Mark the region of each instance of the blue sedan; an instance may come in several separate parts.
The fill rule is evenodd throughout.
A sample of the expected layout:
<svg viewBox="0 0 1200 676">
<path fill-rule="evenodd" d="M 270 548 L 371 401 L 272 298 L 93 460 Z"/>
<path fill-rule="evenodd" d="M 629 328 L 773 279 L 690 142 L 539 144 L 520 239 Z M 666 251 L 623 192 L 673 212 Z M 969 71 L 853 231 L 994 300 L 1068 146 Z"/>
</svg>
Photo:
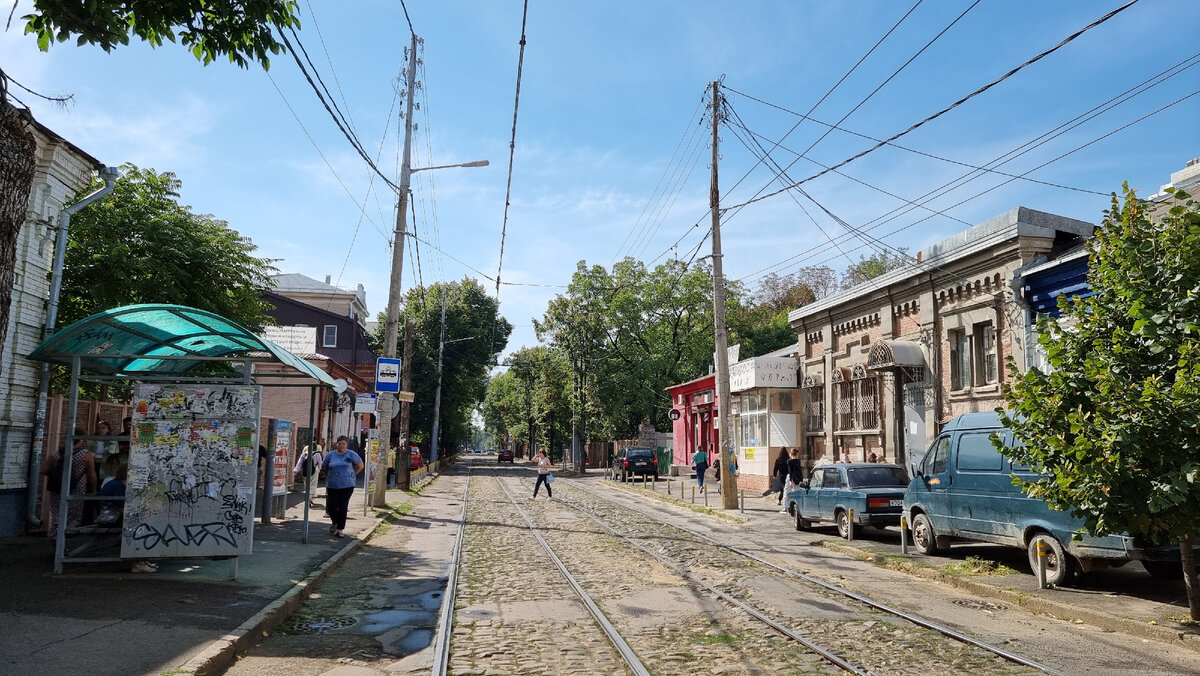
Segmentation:
<svg viewBox="0 0 1200 676">
<path fill-rule="evenodd" d="M 836 522 L 840 537 L 849 538 L 851 514 L 855 525 L 868 525 L 880 528 L 899 525 L 905 488 L 909 481 L 906 471 L 899 465 L 878 463 L 850 463 L 819 466 L 812 470 L 809 482 L 788 493 L 786 505 L 788 513 L 794 515 L 797 530 L 805 530 L 816 522 Z"/>
</svg>

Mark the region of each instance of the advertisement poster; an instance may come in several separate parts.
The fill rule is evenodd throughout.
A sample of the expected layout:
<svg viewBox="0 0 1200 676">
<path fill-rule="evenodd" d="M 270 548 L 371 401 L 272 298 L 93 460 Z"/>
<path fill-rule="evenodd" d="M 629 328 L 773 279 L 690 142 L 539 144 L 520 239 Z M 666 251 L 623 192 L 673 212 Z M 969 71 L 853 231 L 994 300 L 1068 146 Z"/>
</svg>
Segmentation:
<svg viewBox="0 0 1200 676">
<path fill-rule="evenodd" d="M 257 447 L 261 391 L 257 386 L 233 385 L 156 385 L 138 384 L 135 388 L 121 556 L 127 558 L 185 557 L 245 555 L 251 553 Z"/>
<path fill-rule="evenodd" d="M 271 419 L 270 425 L 269 444 L 267 448 L 269 456 L 272 460 L 272 495 L 287 495 L 291 471 L 292 425 L 291 421 Z"/>
</svg>

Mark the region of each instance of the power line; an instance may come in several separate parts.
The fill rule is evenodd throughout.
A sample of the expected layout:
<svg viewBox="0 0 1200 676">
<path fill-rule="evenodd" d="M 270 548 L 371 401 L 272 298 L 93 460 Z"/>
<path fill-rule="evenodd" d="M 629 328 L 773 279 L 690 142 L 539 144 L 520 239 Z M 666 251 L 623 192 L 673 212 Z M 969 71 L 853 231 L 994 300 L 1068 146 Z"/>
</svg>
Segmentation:
<svg viewBox="0 0 1200 676">
<path fill-rule="evenodd" d="M 1076 39 L 1084 33 L 1102 24 L 1139 1 L 1140 0 L 1130 0 L 1125 4 L 1111 11 L 1090 24 L 1070 35 L 1053 47 L 1042 52 L 989 83 L 968 94 L 946 107 L 914 124 L 908 128 L 841 162 L 793 184 L 770 193 L 754 197 L 744 202 L 727 208 L 740 208 L 752 203 L 766 199 L 813 180 L 864 156 L 938 118 L 969 100 L 989 90 L 1025 68 L 1053 53 Z"/>
<path fill-rule="evenodd" d="M 528 0 L 524 0 L 524 3 L 516 83 L 512 131 L 511 136 L 504 212 L 502 224 L 502 232 L 499 251 L 499 259 L 497 273 L 495 278 L 497 303 L 499 303 L 500 292 L 500 284 L 509 207 L 511 203 L 511 190 L 516 136 L 524 53 L 526 44 L 526 32 L 528 5 Z"/>
</svg>

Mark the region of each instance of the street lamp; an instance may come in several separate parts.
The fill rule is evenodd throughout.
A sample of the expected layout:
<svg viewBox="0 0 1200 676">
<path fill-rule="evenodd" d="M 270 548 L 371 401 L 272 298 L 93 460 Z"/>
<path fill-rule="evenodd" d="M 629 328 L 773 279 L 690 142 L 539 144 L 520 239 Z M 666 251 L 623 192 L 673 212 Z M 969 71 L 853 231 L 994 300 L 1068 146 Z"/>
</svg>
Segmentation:
<svg viewBox="0 0 1200 676">
<path fill-rule="evenodd" d="M 399 301 L 400 302 L 407 206 L 411 175 L 415 171 L 455 167 L 479 167 L 488 166 L 488 161 L 484 160 L 449 165 L 412 169 L 411 164 L 411 150 L 416 70 L 417 36 L 414 32 L 411 37 L 410 60 L 407 70 L 407 83 L 405 113 L 405 131 L 399 180 L 395 235 L 393 243 L 393 256 L 390 274 L 388 301 L 385 328 L 384 357 L 393 358 L 397 357 Z M 380 439 L 390 449 L 392 409 L 393 397 L 385 395 L 377 401 Z M 384 483 L 379 481 L 380 492 Z"/>
</svg>

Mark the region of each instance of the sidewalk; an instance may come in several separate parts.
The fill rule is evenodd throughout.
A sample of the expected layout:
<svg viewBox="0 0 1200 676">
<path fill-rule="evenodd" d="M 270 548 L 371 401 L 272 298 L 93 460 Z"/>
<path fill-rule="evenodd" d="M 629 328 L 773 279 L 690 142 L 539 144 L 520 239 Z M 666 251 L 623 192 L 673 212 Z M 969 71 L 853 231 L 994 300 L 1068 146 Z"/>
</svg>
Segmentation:
<svg viewBox="0 0 1200 676">
<path fill-rule="evenodd" d="M 255 637 L 284 619 L 331 569 L 355 550 L 383 519 L 379 511 L 364 516 L 361 491 L 355 491 L 344 540 L 331 536 L 323 513 L 324 497 L 317 498 L 319 507 L 311 508 L 308 544 L 301 542 L 304 508 L 302 497 L 269 525 L 255 522 L 253 554 L 238 558 L 237 580 L 229 580 L 229 560 L 162 560 L 157 574 L 131 574 L 129 562 L 68 565 L 61 576 L 52 574 L 53 540 L 32 536 L 0 540 L 0 627 L 0 672 L 14 674 L 122 674 L 202 673 L 220 670 Z M 388 504 L 397 504 L 414 499 L 401 491 L 388 491 Z"/>
</svg>

